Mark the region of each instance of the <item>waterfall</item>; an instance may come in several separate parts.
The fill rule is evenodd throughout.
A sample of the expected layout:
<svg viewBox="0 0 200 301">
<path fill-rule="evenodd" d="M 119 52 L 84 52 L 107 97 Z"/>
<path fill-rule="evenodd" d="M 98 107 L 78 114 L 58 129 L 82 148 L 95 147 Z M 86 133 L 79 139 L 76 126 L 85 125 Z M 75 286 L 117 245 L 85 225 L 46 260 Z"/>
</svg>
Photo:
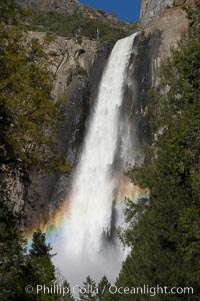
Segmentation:
<svg viewBox="0 0 200 301">
<path fill-rule="evenodd" d="M 82 152 L 74 176 L 71 194 L 69 200 L 69 213 L 68 218 L 63 222 L 61 234 L 56 244 L 58 255 L 57 264 L 66 271 L 65 275 L 68 280 L 76 284 L 85 279 L 88 274 L 95 278 L 99 278 L 105 274 L 112 280 L 119 271 L 124 253 L 117 238 L 114 234 L 117 223 L 121 224 L 120 213 L 121 208 L 117 201 L 117 195 L 119 191 L 119 184 L 123 174 L 126 158 L 128 134 L 124 132 L 120 117 L 124 94 L 124 86 L 127 75 L 127 70 L 132 52 L 134 40 L 137 34 L 131 36 L 118 41 L 114 47 L 103 75 L 99 88 L 97 100 L 93 111 L 90 118 L 89 127 L 85 139 Z"/>
</svg>

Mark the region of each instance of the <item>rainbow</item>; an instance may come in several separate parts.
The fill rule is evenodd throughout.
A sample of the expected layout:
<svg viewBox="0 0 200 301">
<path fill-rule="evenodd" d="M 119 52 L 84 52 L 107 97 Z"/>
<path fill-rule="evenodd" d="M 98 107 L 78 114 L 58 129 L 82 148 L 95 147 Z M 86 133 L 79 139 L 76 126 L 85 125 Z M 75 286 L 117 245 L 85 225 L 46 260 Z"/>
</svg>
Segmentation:
<svg viewBox="0 0 200 301">
<path fill-rule="evenodd" d="M 27 229 L 24 229 L 24 235 L 30 245 L 32 239 L 33 233 L 39 229 L 46 234 L 50 242 L 54 241 L 55 237 L 57 237 L 61 231 L 63 222 L 69 219 L 70 215 L 70 199 L 64 199 L 60 207 L 58 208 L 54 214 L 50 214 L 49 212 L 45 212 L 37 222 Z M 149 189 L 141 189 L 140 187 L 133 184 L 127 176 L 123 176 L 120 182 L 119 189 L 118 200 L 123 203 L 126 199 L 130 199 L 136 201 L 141 198 L 149 196 Z"/>
</svg>

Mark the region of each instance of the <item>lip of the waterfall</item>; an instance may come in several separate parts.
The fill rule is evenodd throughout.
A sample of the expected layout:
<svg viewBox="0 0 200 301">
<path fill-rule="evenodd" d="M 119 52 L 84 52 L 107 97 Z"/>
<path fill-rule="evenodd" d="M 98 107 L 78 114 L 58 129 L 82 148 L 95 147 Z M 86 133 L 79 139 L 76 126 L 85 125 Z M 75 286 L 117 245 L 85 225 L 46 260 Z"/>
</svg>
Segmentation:
<svg viewBox="0 0 200 301">
<path fill-rule="evenodd" d="M 133 45 L 136 44 L 137 44 L 138 40 L 142 35 L 142 31 L 138 31 L 132 34 L 135 35 L 134 38 Z"/>
</svg>

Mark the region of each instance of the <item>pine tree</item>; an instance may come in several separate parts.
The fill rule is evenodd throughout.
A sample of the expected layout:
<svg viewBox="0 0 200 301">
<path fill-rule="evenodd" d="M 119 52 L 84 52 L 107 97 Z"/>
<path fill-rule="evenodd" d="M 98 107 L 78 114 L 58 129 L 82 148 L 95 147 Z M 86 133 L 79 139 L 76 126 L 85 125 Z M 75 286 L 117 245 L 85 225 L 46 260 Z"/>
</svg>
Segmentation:
<svg viewBox="0 0 200 301">
<path fill-rule="evenodd" d="M 106 276 L 104 275 L 100 281 L 98 285 L 98 292 L 97 297 L 99 301 L 106 300 L 106 298 L 105 297 L 108 292 L 110 284 Z"/>
<path fill-rule="evenodd" d="M 52 249 L 51 245 L 46 243 L 46 235 L 39 230 L 33 234 L 33 238 L 30 250 L 29 251 L 29 257 L 30 263 L 35 270 L 36 272 L 36 279 L 37 283 L 51 285 L 55 279 L 55 268 L 51 261 L 51 258 L 56 254 L 51 254 Z"/>
<path fill-rule="evenodd" d="M 49 244 L 46 244 L 45 238 L 45 234 L 41 233 L 41 231 L 34 233 L 32 246 L 30 250 L 30 254 L 27 253 L 27 248 L 26 241 L 23 236 L 22 232 L 19 227 L 21 218 L 20 214 L 14 213 L 9 199 L 7 200 L 6 195 L 1 193 L 0 204 L 0 300 L 5 301 L 14 301 L 18 300 L 25 301 L 42 301 L 51 300 L 56 301 L 59 296 L 50 295 L 41 293 L 36 296 L 35 291 L 31 294 L 26 293 L 25 288 L 27 285 L 31 285 L 35 290 L 37 285 L 45 285 L 49 287 L 54 284 L 55 278 L 54 267 L 51 261 L 52 256 L 50 253 L 52 249 Z"/>
<path fill-rule="evenodd" d="M 58 300 L 59 296 L 55 294 L 47 291 L 53 287 L 56 281 L 55 272 L 55 268 L 51 260 L 51 258 L 56 254 L 51 254 L 52 249 L 51 245 L 46 243 L 46 235 L 39 230 L 33 234 L 33 237 L 31 247 L 27 256 L 26 263 L 27 283 L 32 286 L 35 290 L 38 284 L 47 288 L 45 294 L 43 290 L 37 294 L 33 294 L 36 301 L 44 301 L 48 300 L 51 301 Z"/>
<path fill-rule="evenodd" d="M 95 281 L 89 276 L 88 275 L 85 282 L 84 282 L 82 287 L 84 288 L 84 292 L 80 292 L 79 295 L 79 297 L 81 301 L 95 301 L 96 299 L 96 294 L 97 290 Z"/>
<path fill-rule="evenodd" d="M 63 287 L 69 289 L 69 293 L 65 295 L 65 296 L 61 298 L 61 301 L 75 301 L 75 300 L 71 292 L 70 286 L 68 282 L 66 281 L 68 280 L 65 280 L 62 285 Z"/>
<path fill-rule="evenodd" d="M 26 271 L 27 271 L 26 248 L 26 242 L 21 231 L 19 229 L 19 225 L 21 218 L 20 214 L 14 213 L 10 202 L 5 193 L 3 194 L 1 191 L 0 196 L 0 300 L 5 301 L 17 301 L 15 300 L 28 301 L 33 298 L 25 293 L 25 286 L 30 283 L 27 283 L 27 276 Z"/>
</svg>

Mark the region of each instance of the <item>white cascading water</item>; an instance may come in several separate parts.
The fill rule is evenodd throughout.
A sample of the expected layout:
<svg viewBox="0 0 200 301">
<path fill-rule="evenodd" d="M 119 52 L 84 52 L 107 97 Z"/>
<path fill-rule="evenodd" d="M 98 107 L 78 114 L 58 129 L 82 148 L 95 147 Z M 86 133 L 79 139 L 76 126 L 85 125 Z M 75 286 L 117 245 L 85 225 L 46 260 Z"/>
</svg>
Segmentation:
<svg viewBox="0 0 200 301">
<path fill-rule="evenodd" d="M 123 170 L 115 172 L 113 167 L 119 145 L 120 134 L 120 110 L 123 101 L 125 80 L 135 37 L 138 34 L 134 34 L 117 42 L 112 52 L 102 78 L 99 89 L 97 101 L 90 122 L 88 132 L 86 136 L 82 152 L 74 177 L 70 198 L 69 215 L 62 226 L 61 234 L 56 242 L 55 247 L 58 254 L 56 257 L 56 262 L 67 279 L 72 284 L 81 284 L 88 274 L 97 279 L 106 274 L 112 282 L 119 271 L 123 258 L 124 252 L 117 239 L 112 238 L 113 207 L 117 208 L 116 201 L 116 193 L 118 189 L 119 181 L 119 177 L 123 175 Z"/>
</svg>

